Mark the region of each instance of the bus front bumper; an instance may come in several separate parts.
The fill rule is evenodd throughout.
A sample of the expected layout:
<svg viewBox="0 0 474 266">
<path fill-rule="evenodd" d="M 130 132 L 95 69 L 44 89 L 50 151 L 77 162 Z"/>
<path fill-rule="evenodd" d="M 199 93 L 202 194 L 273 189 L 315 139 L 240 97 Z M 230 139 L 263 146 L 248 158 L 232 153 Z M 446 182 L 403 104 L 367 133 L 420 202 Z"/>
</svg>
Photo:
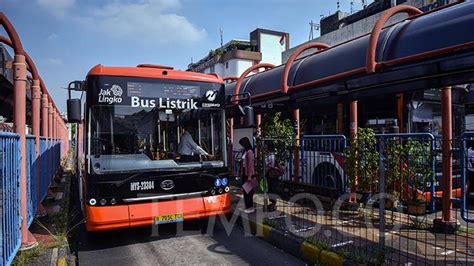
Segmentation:
<svg viewBox="0 0 474 266">
<path fill-rule="evenodd" d="M 188 220 L 229 213 L 231 200 L 230 193 L 227 193 L 219 195 L 175 200 L 171 201 L 151 202 L 131 204 L 111 206 L 92 206 L 86 205 L 85 210 L 87 218 L 86 223 L 86 227 L 87 231 L 99 231 L 108 230 L 151 225 L 155 223 L 155 218 L 160 216 L 172 214 L 182 214 L 185 221 Z"/>
</svg>

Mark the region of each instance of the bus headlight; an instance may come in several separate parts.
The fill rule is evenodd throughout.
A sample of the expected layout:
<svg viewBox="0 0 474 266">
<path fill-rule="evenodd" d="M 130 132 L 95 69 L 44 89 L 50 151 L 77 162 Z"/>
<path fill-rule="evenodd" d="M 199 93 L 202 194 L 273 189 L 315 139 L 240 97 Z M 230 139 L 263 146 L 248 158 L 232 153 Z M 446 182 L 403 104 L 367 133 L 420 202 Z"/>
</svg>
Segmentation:
<svg viewBox="0 0 474 266">
<path fill-rule="evenodd" d="M 96 199 L 92 198 L 89 200 L 89 204 L 93 206 L 96 205 L 97 202 Z"/>
<path fill-rule="evenodd" d="M 218 189 L 218 193 L 221 194 L 222 194 L 224 190 L 223 189 L 222 187 Z"/>
<path fill-rule="evenodd" d="M 225 177 L 221 179 L 221 185 L 223 186 L 227 186 L 228 184 L 228 179 Z"/>
<path fill-rule="evenodd" d="M 107 203 L 106 199 L 102 199 L 101 198 L 100 203 L 102 206 L 106 204 Z"/>
<path fill-rule="evenodd" d="M 211 189 L 211 192 L 210 190 L 211 195 L 215 196 L 214 195 L 216 194 L 216 190 L 215 189 Z"/>
<path fill-rule="evenodd" d="M 226 186 L 224 190 L 225 192 L 229 192 L 230 191 L 230 187 Z"/>
<path fill-rule="evenodd" d="M 214 180 L 214 185 L 215 187 L 219 187 L 221 184 L 221 180 L 218 178 Z"/>
<path fill-rule="evenodd" d="M 115 198 L 112 198 L 110 201 L 111 205 L 115 205 L 117 202 Z"/>
</svg>

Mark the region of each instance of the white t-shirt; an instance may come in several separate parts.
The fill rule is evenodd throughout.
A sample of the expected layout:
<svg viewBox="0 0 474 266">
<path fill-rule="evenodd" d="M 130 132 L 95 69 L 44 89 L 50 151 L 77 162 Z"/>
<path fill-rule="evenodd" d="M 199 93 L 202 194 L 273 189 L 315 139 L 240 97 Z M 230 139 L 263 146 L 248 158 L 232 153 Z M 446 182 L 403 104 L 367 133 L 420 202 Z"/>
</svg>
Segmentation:
<svg viewBox="0 0 474 266">
<path fill-rule="evenodd" d="M 473 149 L 470 147 L 467 152 L 468 161 L 467 163 L 467 167 L 468 171 L 474 172 L 474 149 Z"/>
<path fill-rule="evenodd" d="M 275 160 L 275 154 L 272 152 L 268 153 L 265 159 L 265 162 L 266 166 L 275 167 L 276 161 L 275 163 L 276 158 Z"/>
<path fill-rule="evenodd" d="M 209 154 L 197 144 L 193 139 L 190 133 L 186 131 L 187 132 L 184 132 L 181 138 L 181 140 L 178 147 L 178 153 L 181 155 L 192 155 L 196 154 L 207 155 Z"/>
</svg>

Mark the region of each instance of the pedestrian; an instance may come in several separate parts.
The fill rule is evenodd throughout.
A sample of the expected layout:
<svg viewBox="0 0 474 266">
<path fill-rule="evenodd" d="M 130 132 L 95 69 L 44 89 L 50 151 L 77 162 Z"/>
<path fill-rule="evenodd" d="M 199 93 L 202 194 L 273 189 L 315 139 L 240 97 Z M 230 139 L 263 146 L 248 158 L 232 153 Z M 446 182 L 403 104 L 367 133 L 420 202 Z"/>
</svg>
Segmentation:
<svg viewBox="0 0 474 266">
<path fill-rule="evenodd" d="M 244 185 L 247 185 L 251 183 L 256 183 L 255 169 L 254 164 L 254 156 L 253 147 L 250 141 L 247 137 L 244 137 L 239 140 L 239 144 L 243 147 L 243 150 L 241 164 L 242 165 L 240 174 L 242 182 L 244 198 L 245 206 L 244 213 L 251 213 L 255 211 L 254 207 L 253 198 L 254 190 L 255 186 L 250 190 L 246 191 L 246 189 L 244 189 Z M 245 183 L 248 182 L 248 184 Z"/>
<path fill-rule="evenodd" d="M 275 149 L 273 142 L 267 141 L 264 146 L 265 158 L 265 172 L 268 184 L 268 190 L 270 203 L 267 207 L 267 211 L 276 211 L 276 199 L 275 195 L 278 185 L 278 181 L 279 177 L 283 175 L 283 171 L 279 165 L 276 160 Z"/>
<path fill-rule="evenodd" d="M 472 200 L 474 196 L 474 147 L 474 141 L 469 141 L 468 144 L 469 147 L 467 153 L 467 170 L 468 175 L 467 184 L 469 193 L 467 198 Z"/>
</svg>

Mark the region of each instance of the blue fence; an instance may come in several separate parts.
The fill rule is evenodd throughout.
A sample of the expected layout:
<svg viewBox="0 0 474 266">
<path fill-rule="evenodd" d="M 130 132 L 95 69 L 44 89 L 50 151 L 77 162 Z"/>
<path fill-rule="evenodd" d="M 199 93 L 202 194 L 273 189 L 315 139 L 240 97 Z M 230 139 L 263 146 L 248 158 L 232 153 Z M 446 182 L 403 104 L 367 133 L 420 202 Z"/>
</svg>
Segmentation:
<svg viewBox="0 0 474 266">
<path fill-rule="evenodd" d="M 20 190 L 19 186 L 20 180 L 19 168 L 20 164 L 20 146 L 19 135 L 16 134 L 0 132 L 0 164 L 1 182 L 0 186 L 1 216 L 1 224 L 2 236 L 0 245 L 0 265 L 9 265 L 12 261 L 21 244 L 20 226 L 21 220 L 20 215 Z"/>
<path fill-rule="evenodd" d="M 48 189 L 50 183 L 48 177 L 47 179 L 48 174 L 47 163 L 47 157 L 46 159 L 47 153 L 47 142 L 46 138 L 42 137 L 40 139 L 40 169 L 46 169 L 42 171 L 40 171 L 40 197 L 41 201 L 44 200 L 47 194 L 47 187 Z"/>
<path fill-rule="evenodd" d="M 2 132 L 0 132 L 0 219 L 1 236 L 0 241 L 0 265 L 10 265 L 12 262 L 21 244 L 21 221 L 20 198 L 20 139 L 18 134 Z M 33 136 L 26 136 L 26 159 L 27 203 L 27 217 L 28 227 L 32 223 L 37 212 L 38 199 L 42 200 L 46 197 L 48 188 L 52 184 L 53 179 L 59 168 L 61 156 L 61 142 L 57 140 L 48 141 L 42 137 L 40 139 L 40 150 L 39 157 L 36 156 L 36 138 Z M 36 174 L 39 174 L 39 181 Z"/>
<path fill-rule="evenodd" d="M 37 202 L 38 198 L 37 187 L 37 171 L 36 166 L 37 168 L 36 153 L 36 141 L 35 136 L 26 136 L 26 161 L 27 189 L 28 187 L 27 196 L 28 201 L 27 204 L 27 211 L 28 227 L 32 223 L 37 210 Z"/>
</svg>

